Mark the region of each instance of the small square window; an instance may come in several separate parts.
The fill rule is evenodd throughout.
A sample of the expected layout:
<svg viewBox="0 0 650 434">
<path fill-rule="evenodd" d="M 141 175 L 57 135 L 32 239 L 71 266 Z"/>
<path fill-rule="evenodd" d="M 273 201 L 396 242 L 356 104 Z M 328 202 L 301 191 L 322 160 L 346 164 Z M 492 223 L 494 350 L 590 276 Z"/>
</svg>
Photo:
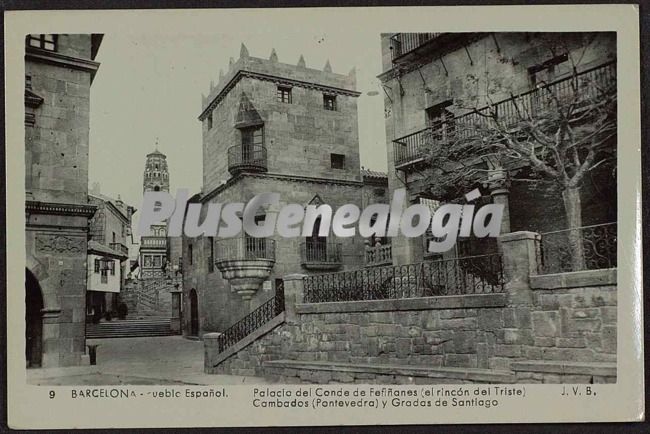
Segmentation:
<svg viewBox="0 0 650 434">
<path fill-rule="evenodd" d="M 29 34 L 26 39 L 26 45 L 32 47 L 44 49 L 50 51 L 57 51 L 57 35 L 49 34 Z"/>
<path fill-rule="evenodd" d="M 277 98 L 278 102 L 288 103 L 291 104 L 292 102 L 292 92 L 291 94 L 292 89 L 289 87 L 280 87 L 280 85 L 277 89 Z"/>
<path fill-rule="evenodd" d="M 323 95 L 323 101 L 324 109 L 326 110 L 335 111 L 337 110 L 336 97 L 337 96 L 331 95 Z"/>
<path fill-rule="evenodd" d="M 341 154 L 331 154 L 331 168 L 336 169 L 344 169 L 345 167 L 345 156 Z"/>
</svg>

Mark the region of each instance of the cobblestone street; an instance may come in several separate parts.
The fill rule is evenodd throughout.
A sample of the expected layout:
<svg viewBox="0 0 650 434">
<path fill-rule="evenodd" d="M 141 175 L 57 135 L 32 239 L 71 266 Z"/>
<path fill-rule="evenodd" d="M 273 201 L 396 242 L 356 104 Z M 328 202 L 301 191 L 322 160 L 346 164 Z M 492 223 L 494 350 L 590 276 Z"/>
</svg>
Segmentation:
<svg viewBox="0 0 650 434">
<path fill-rule="evenodd" d="M 191 384 L 202 385 L 220 385 L 261 384 L 269 382 L 262 378 L 227 375 L 209 375 L 203 373 L 203 342 L 184 339 L 179 336 L 163 337 L 127 338 L 87 340 L 87 344 L 98 344 L 97 353 L 97 365 L 91 366 L 39 369 L 28 369 L 27 374 L 28 383 L 35 385 L 117 385 L 121 384 L 142 385 Z"/>
</svg>

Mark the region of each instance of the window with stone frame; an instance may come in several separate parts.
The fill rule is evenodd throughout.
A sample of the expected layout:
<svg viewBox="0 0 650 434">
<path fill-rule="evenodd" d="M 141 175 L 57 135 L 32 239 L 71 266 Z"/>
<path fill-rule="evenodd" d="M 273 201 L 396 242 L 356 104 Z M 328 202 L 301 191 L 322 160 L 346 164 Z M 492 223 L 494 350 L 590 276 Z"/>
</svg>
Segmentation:
<svg viewBox="0 0 650 434">
<path fill-rule="evenodd" d="M 290 87 L 282 86 L 278 86 L 277 89 L 277 98 L 278 102 L 287 103 L 291 104 L 292 102 L 292 88 Z"/>
<path fill-rule="evenodd" d="M 532 87 L 543 86 L 566 76 L 573 71 L 568 58 L 568 54 L 567 53 L 554 57 L 542 63 L 529 67 L 528 70 L 529 79 Z"/>
<path fill-rule="evenodd" d="M 345 169 L 345 155 L 333 153 L 329 155 L 331 155 L 331 168 L 334 169 Z"/>
<path fill-rule="evenodd" d="M 325 110 L 333 111 L 337 111 L 337 102 L 336 97 L 337 96 L 333 95 L 324 94 L 323 97 L 323 105 Z"/>
<path fill-rule="evenodd" d="M 26 45 L 29 47 L 33 47 L 42 49 L 50 51 L 57 51 L 58 36 L 54 34 L 29 34 L 26 38 Z"/>
<path fill-rule="evenodd" d="M 94 273 L 100 273 L 101 267 L 101 263 L 100 259 L 95 259 L 94 262 Z"/>
<path fill-rule="evenodd" d="M 206 240 L 208 244 L 208 250 L 209 254 L 207 259 L 208 261 L 208 272 L 213 272 L 214 270 L 214 237 L 211 236 L 206 238 Z"/>
<path fill-rule="evenodd" d="M 453 104 L 451 100 L 448 100 L 432 106 L 426 109 L 427 126 L 431 128 L 432 138 L 437 141 L 447 141 L 451 139 L 455 129 L 453 113 L 446 108 Z"/>
<path fill-rule="evenodd" d="M 211 130 L 213 127 L 213 113 L 212 111 L 208 114 L 207 119 L 207 126 L 208 130 Z"/>
<path fill-rule="evenodd" d="M 241 137 L 242 149 L 241 147 L 242 155 L 242 161 L 246 162 L 258 159 L 259 148 L 264 145 L 264 126 L 262 125 L 255 126 L 241 129 Z"/>
<path fill-rule="evenodd" d="M 193 265 L 193 245 L 190 243 L 188 246 L 188 263 L 189 265 Z"/>
</svg>

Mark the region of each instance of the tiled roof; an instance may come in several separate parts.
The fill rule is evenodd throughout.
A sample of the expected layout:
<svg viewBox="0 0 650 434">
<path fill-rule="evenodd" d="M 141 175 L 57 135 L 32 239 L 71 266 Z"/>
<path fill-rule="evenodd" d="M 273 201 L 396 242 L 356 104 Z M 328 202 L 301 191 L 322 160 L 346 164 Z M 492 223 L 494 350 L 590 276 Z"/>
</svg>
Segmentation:
<svg viewBox="0 0 650 434">
<path fill-rule="evenodd" d="M 383 172 L 380 172 L 362 168 L 361 171 L 362 177 L 365 178 L 386 179 L 387 179 L 387 174 Z"/>
<path fill-rule="evenodd" d="M 109 247 L 99 243 L 91 239 L 88 243 L 88 251 L 96 252 L 97 253 L 109 255 L 115 257 L 126 258 L 126 255 L 113 249 Z"/>
</svg>

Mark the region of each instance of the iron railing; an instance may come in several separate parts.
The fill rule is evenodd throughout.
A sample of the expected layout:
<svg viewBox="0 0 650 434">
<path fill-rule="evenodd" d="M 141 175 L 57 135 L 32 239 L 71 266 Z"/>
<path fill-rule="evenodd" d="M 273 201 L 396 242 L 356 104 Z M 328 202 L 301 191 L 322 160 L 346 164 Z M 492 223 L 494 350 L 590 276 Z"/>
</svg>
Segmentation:
<svg viewBox="0 0 650 434">
<path fill-rule="evenodd" d="M 309 264 L 341 264 L 341 244 L 327 241 L 320 241 L 308 242 L 310 241 L 301 243 L 300 247 L 301 251 L 301 261 L 302 265 Z"/>
<path fill-rule="evenodd" d="M 392 51 L 391 55 L 393 61 L 402 56 L 410 52 L 441 35 L 441 33 L 397 33 L 390 37 Z"/>
<path fill-rule="evenodd" d="M 393 140 L 394 167 L 398 168 L 417 163 L 426 159 L 433 149 L 460 141 L 479 137 L 482 131 L 494 123 L 493 115 L 497 118 L 500 124 L 506 127 L 515 125 L 526 118 L 538 116 L 551 109 L 553 105 L 577 97 L 574 103 L 576 107 L 596 101 L 602 93 L 603 89 L 614 85 L 616 81 L 616 62 L 611 61 L 597 67 L 588 69 L 576 75 L 572 75 L 549 84 L 540 84 L 534 89 L 471 112 L 445 120 L 436 122 L 418 131 Z"/>
<path fill-rule="evenodd" d="M 229 148 L 227 152 L 228 154 L 228 171 L 233 175 L 244 170 L 260 172 L 266 172 L 267 168 L 267 151 L 264 145 L 238 145 Z"/>
<path fill-rule="evenodd" d="M 365 252 L 365 266 L 375 266 L 392 264 L 392 248 L 390 244 L 385 245 L 371 246 L 366 247 Z"/>
<path fill-rule="evenodd" d="M 279 281 L 276 286 L 276 291 L 274 296 L 227 329 L 218 337 L 218 344 L 219 352 L 223 352 L 228 348 L 241 340 L 265 324 L 285 310 L 284 286 L 283 282 Z"/>
<path fill-rule="evenodd" d="M 485 255 L 424 262 L 409 265 L 377 267 L 351 271 L 310 276 L 304 277 L 305 303 L 411 298 L 420 297 L 491 293 L 502 292 L 504 283 L 502 259 L 500 254 Z"/>
<path fill-rule="evenodd" d="M 143 236 L 141 242 L 141 247 L 165 247 L 167 242 L 167 238 L 166 237 L 154 236 Z"/>
<path fill-rule="evenodd" d="M 229 260 L 253 260 L 260 259 L 275 260 L 275 240 L 266 238 L 255 238 L 247 236 L 241 237 L 220 239 L 215 241 L 215 262 L 219 263 L 220 261 Z"/>
<path fill-rule="evenodd" d="M 550 232 L 541 234 L 539 269 L 539 274 L 546 274 L 612 268 L 617 267 L 617 223 L 612 223 L 601 224 Z"/>
</svg>

